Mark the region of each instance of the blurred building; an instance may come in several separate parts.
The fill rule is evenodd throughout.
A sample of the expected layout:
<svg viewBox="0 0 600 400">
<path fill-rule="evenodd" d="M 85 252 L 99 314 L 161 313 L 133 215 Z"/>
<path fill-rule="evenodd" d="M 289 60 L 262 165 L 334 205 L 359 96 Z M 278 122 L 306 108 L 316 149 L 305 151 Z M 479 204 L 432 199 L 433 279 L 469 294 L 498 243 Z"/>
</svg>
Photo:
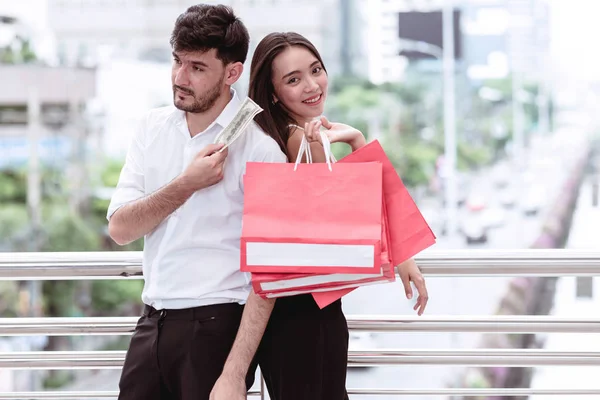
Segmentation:
<svg viewBox="0 0 600 400">
<path fill-rule="evenodd" d="M 364 60 L 369 80 L 375 83 L 380 83 L 388 81 L 397 81 L 401 80 L 406 62 L 399 54 L 398 23 L 398 12 L 406 1 L 402 0 L 360 0 L 359 7 L 363 18 L 362 23 L 366 27 L 362 36 L 363 46 L 367 49 Z"/>
<path fill-rule="evenodd" d="M 4 48 L 4 47 L 8 46 L 18 38 L 28 37 L 29 33 L 27 27 L 12 13 L 4 12 L 0 8 L 0 47 Z"/>
<path fill-rule="evenodd" d="M 127 57 L 167 62 L 171 59 L 169 37 L 177 16 L 189 6 L 199 2 L 193 0 L 48 0 L 49 25 L 56 35 L 59 52 L 64 63 L 69 64 L 83 60 L 93 63 L 106 56 Z M 311 40 L 321 52 L 330 74 L 335 75 L 348 71 L 348 60 L 360 58 L 353 40 L 359 37 L 360 30 L 354 20 L 359 14 L 353 9 L 355 0 L 225 0 L 217 1 L 209 0 L 204 3 L 219 3 L 231 5 L 247 26 L 251 36 L 250 53 L 266 34 L 276 31 L 297 31 Z"/>
<path fill-rule="evenodd" d="M 89 126 L 83 116 L 86 102 L 95 96 L 96 86 L 95 69 L 70 68 L 66 67 L 55 68 L 32 64 L 15 64 L 13 65 L 0 65 L 0 82 L 3 89 L 0 93 L 0 161 L 0 167 L 18 167 L 26 164 L 31 155 L 29 144 L 33 132 L 39 144 L 38 151 L 41 162 L 55 164 L 67 162 L 74 148 L 73 143 L 89 131 Z"/>
<path fill-rule="evenodd" d="M 549 52 L 549 8 L 547 0 L 459 0 L 452 2 L 458 15 L 456 30 L 458 38 L 455 44 L 461 67 L 471 79 L 478 80 L 508 77 L 512 68 L 526 74 L 538 74 Z M 401 53 L 413 59 L 429 58 L 434 59 L 441 57 L 442 45 L 441 37 L 425 39 L 433 33 L 440 30 L 441 18 L 433 17 L 429 19 L 429 27 L 427 23 L 419 24 L 410 20 L 411 16 L 440 12 L 445 2 L 442 0 L 359 0 L 365 26 L 365 45 L 368 50 L 368 76 L 373 82 L 398 81 L 402 79 L 407 60 Z M 400 26 L 401 14 L 404 21 L 414 23 L 412 32 L 407 36 L 415 38 L 421 33 L 421 41 L 430 45 L 424 47 L 400 37 L 411 27 Z M 426 52 L 419 55 L 415 54 L 417 47 Z"/>
</svg>

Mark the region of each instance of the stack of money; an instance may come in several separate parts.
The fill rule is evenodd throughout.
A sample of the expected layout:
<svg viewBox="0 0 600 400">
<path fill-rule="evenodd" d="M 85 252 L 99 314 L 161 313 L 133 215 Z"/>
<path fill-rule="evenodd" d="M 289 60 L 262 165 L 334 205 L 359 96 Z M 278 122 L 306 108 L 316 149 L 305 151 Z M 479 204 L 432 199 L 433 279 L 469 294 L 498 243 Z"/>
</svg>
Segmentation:
<svg viewBox="0 0 600 400">
<path fill-rule="evenodd" d="M 232 120 L 215 139 L 214 143 L 218 144 L 222 143 L 225 144 L 221 151 L 230 146 L 233 142 L 239 138 L 246 128 L 256 115 L 264 110 L 251 99 L 248 96 L 242 103 L 236 114 Z"/>
</svg>

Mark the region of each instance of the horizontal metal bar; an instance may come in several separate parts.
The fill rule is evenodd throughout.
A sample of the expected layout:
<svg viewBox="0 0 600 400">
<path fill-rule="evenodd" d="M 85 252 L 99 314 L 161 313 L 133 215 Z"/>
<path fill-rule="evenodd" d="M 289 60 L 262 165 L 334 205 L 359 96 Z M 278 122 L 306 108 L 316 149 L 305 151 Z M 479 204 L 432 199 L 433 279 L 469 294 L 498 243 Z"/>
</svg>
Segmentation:
<svg viewBox="0 0 600 400">
<path fill-rule="evenodd" d="M 77 400 L 85 398 L 100 398 L 115 399 L 119 396 L 117 391 L 88 392 L 68 391 L 54 391 L 50 392 L 10 392 L 0 393 L 0 399 L 5 400 L 49 400 L 47 399 L 56 400 Z"/>
<path fill-rule="evenodd" d="M 460 388 L 451 388 L 449 389 L 348 389 L 348 395 L 386 395 L 439 396 L 520 396 L 543 395 L 593 395 L 600 394 L 600 389 L 591 389 L 587 390 L 575 389 L 570 390 L 566 389 L 516 389 L 496 388 L 482 389 Z"/>
<path fill-rule="evenodd" d="M 425 274 L 431 276 L 600 276 L 600 251 L 593 251 L 558 249 L 525 249 L 523 250 L 464 250 L 426 251 L 415 258 Z M 0 253 L 0 280 L 56 280 L 79 279 L 116 279 L 126 277 L 141 278 L 141 252 L 82 252 L 46 253 Z"/>
<path fill-rule="evenodd" d="M 410 316 L 358 315 L 348 315 L 347 319 L 349 328 L 353 330 L 387 332 L 405 332 L 409 331 L 430 332 L 448 332 L 513 333 L 600 333 L 600 318 L 562 318 L 551 316 L 507 316 L 503 315 L 495 316 L 470 316 L 466 315 L 440 316 L 428 316 L 414 317 Z M 2 327 L 0 322 L 0 332 Z"/>
<path fill-rule="evenodd" d="M 549 316 L 428 316 L 418 317 L 406 316 L 348 315 L 347 319 L 350 330 L 388 332 L 405 332 L 409 331 L 432 332 L 491 332 L 514 333 L 600 333 L 600 318 L 561 318 Z M 69 318 L 0 318 L 0 336 L 17 336 L 36 335 L 59 336 L 97 335 L 128 335 L 132 333 L 139 317 L 109 317 L 87 318 L 71 317 Z"/>
<path fill-rule="evenodd" d="M 571 365 L 583 366 L 600 365 L 600 352 L 556 352 L 544 350 L 498 349 L 451 350 L 389 350 L 349 351 L 349 366 L 371 366 L 417 364 L 499 366 Z M 19 369 L 117 369 L 123 366 L 125 351 L 91 351 L 87 352 L 67 351 L 65 352 L 0 352 L 0 368 Z"/>
<path fill-rule="evenodd" d="M 29 253 L 0 253 L 0 279 L 7 280 L 62 280 L 101 279 L 142 278 L 141 266 L 142 258 L 142 252 L 31 252 Z"/>
<path fill-rule="evenodd" d="M 65 318 L 0 318 L 0 336 L 24 336 L 28 335 L 61 336 L 100 335 L 129 335 L 133 333 L 136 324 L 139 317 L 99 317 L 95 318 L 75 317 L 69 317 Z"/>
<path fill-rule="evenodd" d="M 502 396 L 507 397 L 517 396 L 550 395 L 564 396 L 569 395 L 596 395 L 600 394 L 600 389 L 513 389 L 499 388 L 481 389 L 459 388 L 453 388 L 449 389 L 348 389 L 348 395 L 391 395 L 434 396 Z M 74 400 L 84 398 L 108 398 L 115 399 L 118 395 L 118 391 L 90 392 L 66 392 L 16 392 L 0 393 L 0 400 Z M 259 396 L 259 392 L 249 392 L 249 396 Z"/>
<path fill-rule="evenodd" d="M 117 391 L 100 391 L 96 392 L 90 391 L 51 391 L 47 392 L 8 392 L 0 393 L 0 400 L 50 400 L 78 400 L 84 398 L 98 398 L 117 399 L 119 392 Z M 253 390 L 247 393 L 250 396 L 259 396 L 261 395 L 260 391 Z"/>
</svg>

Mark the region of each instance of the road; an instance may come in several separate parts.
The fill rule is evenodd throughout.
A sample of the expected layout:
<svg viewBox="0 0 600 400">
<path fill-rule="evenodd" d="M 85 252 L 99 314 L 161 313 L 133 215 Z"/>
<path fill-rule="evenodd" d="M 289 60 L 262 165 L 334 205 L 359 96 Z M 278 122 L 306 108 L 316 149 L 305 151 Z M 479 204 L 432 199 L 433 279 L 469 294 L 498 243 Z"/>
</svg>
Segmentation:
<svg viewBox="0 0 600 400">
<path fill-rule="evenodd" d="M 511 190 L 524 194 L 527 185 L 535 184 L 543 188 L 545 202 L 537 215 L 525 216 L 519 203 L 512 209 L 507 209 L 503 225 L 490 231 L 488 243 L 470 246 L 472 248 L 509 249 L 529 247 L 533 242 L 542 228 L 542 222 L 549 211 L 552 202 L 557 196 L 568 172 L 559 161 L 571 162 L 577 150 L 572 131 L 558 131 L 553 139 L 536 139 L 527 155 L 526 172 L 518 175 L 524 180 L 513 179 L 505 189 L 497 188 L 493 169 L 482 171 L 471 179 L 470 189 L 487 199 L 487 209 L 502 209 L 499 200 L 502 190 Z M 426 313 L 430 315 L 487 315 L 494 314 L 500 299 L 506 290 L 510 278 L 429 278 L 427 282 L 430 298 Z M 347 382 L 349 388 L 438 388 L 452 385 L 463 386 L 455 381 L 462 367 L 436 366 L 387 366 L 367 369 L 349 369 Z M 401 283 L 364 287 L 343 298 L 345 314 L 391 314 L 414 315 L 412 303 L 405 299 Z M 373 345 L 377 348 L 416 349 L 449 348 L 472 348 L 478 345 L 479 334 L 451 333 L 379 333 L 373 334 Z M 468 248 L 463 236 L 458 235 L 451 237 L 441 237 L 432 250 Z M 359 399 L 393 399 L 398 397 L 388 396 L 360 396 Z M 445 396 L 419 396 L 421 400 L 446 400 Z M 468 211 L 463 206 L 458 214 L 463 219 Z"/>
<path fill-rule="evenodd" d="M 563 277 L 558 280 L 553 316 L 571 318 L 586 318 L 597 316 L 600 308 L 600 277 L 589 278 L 592 282 L 591 297 L 577 293 L 577 279 L 573 277 Z M 541 366 L 535 369 L 535 373 L 532 383 L 532 387 L 542 389 L 599 389 L 597 378 L 600 374 L 600 367 L 594 366 Z M 592 179 L 589 177 L 582 187 L 573 219 L 573 228 L 570 233 L 567 248 L 584 250 L 597 249 L 598 245 L 597 233 L 600 222 L 600 207 L 592 205 Z M 544 336 L 545 340 L 545 348 L 550 351 L 573 351 L 596 352 L 600 351 L 600 333 L 551 333 Z M 572 396 L 578 400 L 598 400 L 598 395 Z M 530 400 L 553 400 L 551 396 L 530 396 Z"/>
</svg>

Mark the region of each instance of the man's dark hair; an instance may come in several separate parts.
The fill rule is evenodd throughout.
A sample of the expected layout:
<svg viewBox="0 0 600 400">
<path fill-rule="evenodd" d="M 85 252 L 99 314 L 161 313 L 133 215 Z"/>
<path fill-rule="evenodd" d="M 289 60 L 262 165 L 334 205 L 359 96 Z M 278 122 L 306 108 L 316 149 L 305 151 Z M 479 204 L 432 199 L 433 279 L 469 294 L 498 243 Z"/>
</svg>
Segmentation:
<svg viewBox="0 0 600 400">
<path fill-rule="evenodd" d="M 236 17 L 232 9 L 224 5 L 216 5 L 199 4 L 190 7 L 177 18 L 174 29 L 171 36 L 170 43 L 175 52 L 199 51 L 204 52 L 213 49 L 217 49 L 217 57 L 225 64 L 233 62 L 245 62 L 249 46 L 249 37 L 248 30 L 240 19 Z"/>
</svg>

